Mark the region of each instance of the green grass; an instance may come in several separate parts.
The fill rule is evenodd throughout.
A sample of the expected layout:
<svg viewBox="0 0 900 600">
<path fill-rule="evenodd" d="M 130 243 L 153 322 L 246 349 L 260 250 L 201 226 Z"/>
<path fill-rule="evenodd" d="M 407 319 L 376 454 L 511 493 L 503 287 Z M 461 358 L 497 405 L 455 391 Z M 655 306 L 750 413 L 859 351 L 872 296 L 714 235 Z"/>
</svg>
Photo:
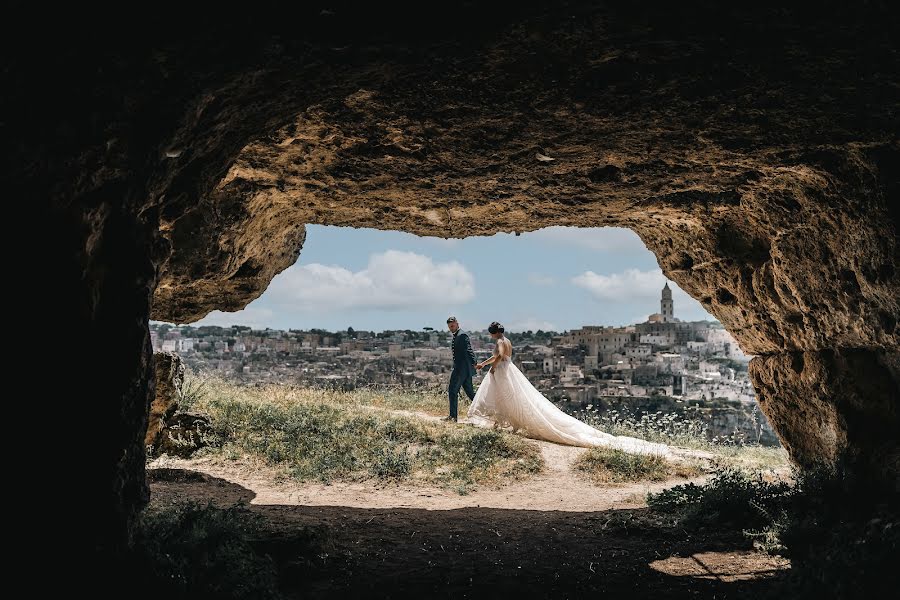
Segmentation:
<svg viewBox="0 0 900 600">
<path fill-rule="evenodd" d="M 585 410 L 574 413 L 575 417 L 611 435 L 634 437 L 652 442 L 707 452 L 713 455 L 712 463 L 719 467 L 733 467 L 751 470 L 789 470 L 790 465 L 786 449 L 779 447 L 769 447 L 747 442 L 739 438 L 720 438 L 709 440 L 706 434 L 706 425 L 698 419 L 683 417 L 673 413 L 652 413 L 636 418 L 613 411 L 600 414 L 594 410 Z"/>
<path fill-rule="evenodd" d="M 722 444 L 708 443 L 705 449 L 700 443 L 696 449 L 704 449 L 714 454 L 713 463 L 719 467 L 731 467 L 754 471 L 779 471 L 787 473 L 791 467 L 787 451 L 781 447 L 770 447 L 758 445 L 728 444 Z"/>
<path fill-rule="evenodd" d="M 396 414 L 396 410 L 419 411 L 424 407 L 416 405 L 422 396 L 367 390 L 350 392 L 325 391 L 281 385 L 239 386 L 214 378 L 206 378 L 201 382 L 191 381 L 189 407 L 210 414 L 213 427 L 224 442 L 221 446 L 207 451 L 232 459 L 245 455 L 259 457 L 269 464 L 281 468 L 298 481 L 356 481 L 371 480 L 438 484 L 465 493 L 475 486 L 524 478 L 541 471 L 544 465 L 538 449 L 521 437 L 502 432 L 431 421 L 412 414 Z M 437 404 L 429 395 L 423 402 L 425 408 Z"/>
<path fill-rule="evenodd" d="M 702 470 L 699 465 L 677 463 L 671 462 L 661 456 L 628 453 L 617 449 L 597 447 L 589 449 L 580 455 L 574 465 L 575 469 L 597 483 L 619 483 L 649 481 L 663 481 L 673 477 L 693 477 L 701 474 Z"/>
<path fill-rule="evenodd" d="M 808 472 L 795 472 L 790 482 L 773 478 L 771 474 L 755 473 L 733 468 L 723 468 L 702 485 L 690 484 L 679 485 L 647 497 L 649 507 L 656 515 L 673 517 L 675 528 L 697 528 L 701 531 L 737 531 L 743 533 L 760 550 L 785 556 L 791 560 L 791 568 L 776 597 L 809 598 L 856 598 L 879 597 L 885 589 L 896 589 L 896 558 L 900 552 L 900 499 L 896 491 L 835 470 L 815 470 Z"/>
<path fill-rule="evenodd" d="M 430 387 L 360 387 L 349 393 L 326 387 L 319 388 L 286 384 L 257 384 L 239 385 L 228 382 L 214 375 L 206 373 L 199 374 L 188 371 L 184 380 L 182 410 L 201 410 L 210 395 L 257 399 L 266 397 L 275 401 L 301 402 L 306 401 L 323 402 L 331 405 L 351 407 L 367 407 L 423 413 L 442 416 L 447 414 L 448 404 L 446 390 Z M 461 409 L 467 400 L 460 399 Z"/>
<path fill-rule="evenodd" d="M 710 479 L 701 484 L 689 483 L 675 486 L 657 493 L 648 494 L 647 503 L 652 510 L 665 513 L 679 513 L 686 522 L 708 522 L 725 523 L 743 529 L 764 527 L 769 517 L 791 492 L 793 486 L 781 479 L 775 479 L 761 472 L 752 472 L 727 466 L 718 470 Z"/>
<path fill-rule="evenodd" d="M 423 412 L 431 415 L 444 416 L 448 413 L 448 400 L 446 390 L 429 387 L 382 388 L 376 387 L 360 387 L 351 393 L 337 394 L 337 398 L 343 401 L 348 400 L 348 396 L 352 396 L 352 401 L 361 405 L 396 410 L 403 410 L 413 412 Z M 468 401 L 460 399 L 460 413 L 464 414 L 464 407 L 463 403 Z"/>
</svg>

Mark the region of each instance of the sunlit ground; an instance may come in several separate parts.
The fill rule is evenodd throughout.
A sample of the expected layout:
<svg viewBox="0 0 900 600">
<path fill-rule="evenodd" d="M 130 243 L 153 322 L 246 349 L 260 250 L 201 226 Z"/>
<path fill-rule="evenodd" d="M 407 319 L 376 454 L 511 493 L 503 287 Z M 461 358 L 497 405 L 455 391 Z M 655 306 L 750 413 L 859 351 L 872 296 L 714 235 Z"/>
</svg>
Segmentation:
<svg viewBox="0 0 900 600">
<path fill-rule="evenodd" d="M 649 566 L 656 571 L 667 575 L 726 582 L 755 580 L 769 577 L 790 568 L 790 562 L 784 558 L 748 551 L 739 552 L 703 552 L 684 557 L 675 556 L 651 562 Z"/>
</svg>

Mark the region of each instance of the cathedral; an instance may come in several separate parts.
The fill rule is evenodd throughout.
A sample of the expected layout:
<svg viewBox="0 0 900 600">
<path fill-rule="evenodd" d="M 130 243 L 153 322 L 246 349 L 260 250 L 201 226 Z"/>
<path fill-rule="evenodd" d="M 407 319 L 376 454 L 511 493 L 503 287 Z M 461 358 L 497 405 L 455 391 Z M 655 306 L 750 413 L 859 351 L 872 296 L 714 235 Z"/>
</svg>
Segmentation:
<svg viewBox="0 0 900 600">
<path fill-rule="evenodd" d="M 675 319 L 674 314 L 674 303 L 671 290 L 667 281 L 662 291 L 660 304 L 661 312 L 652 314 L 648 318 L 648 322 L 655 323 L 667 323 L 678 322 L 678 319 Z"/>
<path fill-rule="evenodd" d="M 682 321 L 674 317 L 674 304 L 672 292 L 667 281 L 661 293 L 660 312 L 649 315 L 646 322 L 635 325 L 635 331 L 640 342 L 663 346 L 681 344 L 691 341 L 699 341 L 707 339 L 709 330 L 716 327 L 705 321 L 692 322 Z"/>
</svg>

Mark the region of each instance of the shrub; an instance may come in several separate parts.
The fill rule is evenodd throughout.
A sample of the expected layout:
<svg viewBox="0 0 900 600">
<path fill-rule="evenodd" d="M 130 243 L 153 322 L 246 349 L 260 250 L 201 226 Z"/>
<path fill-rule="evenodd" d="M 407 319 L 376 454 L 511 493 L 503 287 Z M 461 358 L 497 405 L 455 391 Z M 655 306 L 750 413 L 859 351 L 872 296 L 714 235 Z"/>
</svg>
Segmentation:
<svg viewBox="0 0 900 600">
<path fill-rule="evenodd" d="M 544 463 L 539 451 L 534 445 L 517 436 L 498 431 L 470 428 L 449 427 L 440 433 L 433 444 L 423 449 L 419 454 L 425 468 L 430 474 L 429 479 L 436 482 L 445 479 L 453 482 L 457 491 L 463 495 L 476 483 L 488 483 L 502 478 L 519 479 L 541 471 Z"/>
<path fill-rule="evenodd" d="M 616 410 L 601 411 L 589 404 L 585 410 L 574 411 L 573 416 L 603 431 L 614 435 L 629 436 L 654 442 L 707 451 L 715 455 L 718 462 L 753 468 L 779 468 L 788 466 L 787 453 L 783 448 L 762 446 L 757 443 L 749 443 L 739 432 L 729 436 L 708 438 L 708 426 L 692 406 L 681 412 L 666 412 L 658 411 L 637 416 Z"/>
<path fill-rule="evenodd" d="M 648 506 L 654 510 L 667 513 L 679 512 L 687 523 L 705 522 L 727 524 L 740 528 L 764 527 L 772 521 L 770 515 L 777 511 L 779 504 L 790 495 L 792 487 L 784 481 L 768 481 L 761 472 L 751 473 L 731 467 L 721 468 L 707 481 L 702 484 L 689 483 L 675 486 L 657 493 L 648 493 L 647 498 Z"/>
<path fill-rule="evenodd" d="M 610 448 L 596 447 L 583 452 L 576 461 L 574 466 L 577 470 L 587 474 L 594 482 L 615 482 L 662 481 L 668 478 L 674 467 L 663 456 L 628 453 L 618 449 Z"/>
<path fill-rule="evenodd" d="M 795 474 L 793 485 L 779 481 L 768 481 L 759 473 L 751 474 L 733 469 L 723 469 L 703 485 L 680 485 L 648 496 L 648 504 L 653 511 L 678 515 L 681 525 L 716 525 L 741 530 L 759 549 L 784 555 L 791 560 L 792 567 L 780 590 L 785 597 L 806 598 L 849 598 L 878 597 L 883 589 L 897 589 L 898 573 L 895 564 L 900 548 L 900 500 L 897 493 L 868 487 L 862 482 L 839 471 L 815 470 Z"/>
<path fill-rule="evenodd" d="M 375 455 L 370 468 L 372 475 L 378 479 L 387 480 L 391 479 L 396 480 L 406 479 L 412 471 L 412 464 L 406 448 L 399 448 L 396 446 L 386 446 L 380 448 Z"/>
<path fill-rule="evenodd" d="M 792 561 L 792 574 L 787 583 L 789 593 L 797 597 L 834 598 L 879 597 L 888 589 L 898 589 L 900 582 L 896 561 L 900 553 L 900 498 L 897 493 L 869 487 L 865 483 L 838 471 L 817 470 L 798 475 L 794 495 L 769 530 L 779 538 L 779 551 Z"/>
</svg>

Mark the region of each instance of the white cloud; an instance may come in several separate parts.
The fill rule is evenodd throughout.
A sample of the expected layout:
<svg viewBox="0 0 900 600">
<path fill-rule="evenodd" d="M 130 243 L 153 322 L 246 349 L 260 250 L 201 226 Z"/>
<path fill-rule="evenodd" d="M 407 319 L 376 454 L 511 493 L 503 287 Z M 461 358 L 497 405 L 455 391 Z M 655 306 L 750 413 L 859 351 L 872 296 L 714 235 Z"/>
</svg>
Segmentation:
<svg viewBox="0 0 900 600">
<path fill-rule="evenodd" d="M 589 228 L 567 227 L 550 227 L 526 234 L 542 241 L 578 246 L 596 250 L 627 254 L 648 252 L 647 248 L 638 236 L 631 229 L 615 227 Z"/>
<path fill-rule="evenodd" d="M 562 331 L 556 324 L 533 317 L 530 317 L 525 319 L 517 320 L 509 324 L 504 324 L 505 330 L 512 332 L 522 332 L 530 330 L 533 331 L 541 330 L 546 331 Z"/>
<path fill-rule="evenodd" d="M 637 269 L 628 269 L 623 272 L 609 275 L 601 275 L 589 270 L 571 279 L 573 284 L 586 290 L 596 299 L 602 302 L 627 303 L 635 307 L 645 306 L 649 314 L 660 310 L 659 302 L 662 290 L 667 281 L 672 291 L 676 317 L 683 320 L 693 320 L 714 319 L 701 305 L 673 282 L 667 280 L 660 269 L 641 271 Z M 631 322 L 640 322 L 646 319 L 646 315 L 637 320 Z"/>
<path fill-rule="evenodd" d="M 389 250 L 383 253 L 371 255 L 367 267 L 361 271 L 353 272 L 343 267 L 324 264 L 294 265 L 275 278 L 266 293 L 269 301 L 286 309 L 320 312 L 364 308 L 397 310 L 456 305 L 470 301 L 475 295 L 473 275 L 458 261 L 435 263 L 429 257 L 411 252 Z"/>
<path fill-rule="evenodd" d="M 628 269 L 623 272 L 609 275 L 602 275 L 591 271 L 587 271 L 573 278 L 572 283 L 587 290 L 596 298 L 600 300 L 627 301 L 639 298 L 659 298 L 663 287 L 667 280 L 659 269 L 648 271 L 641 271 L 637 269 Z"/>
<path fill-rule="evenodd" d="M 550 276 L 543 275 L 538 273 L 529 273 L 527 278 L 529 282 L 534 285 L 543 286 L 549 286 L 555 284 L 556 281 L 554 277 Z"/>
<path fill-rule="evenodd" d="M 229 327 L 233 325 L 237 325 L 248 326 L 254 329 L 263 329 L 271 326 L 274 316 L 274 312 L 270 309 L 249 306 L 241 310 L 233 312 L 214 311 L 199 321 L 191 324 L 194 326 L 212 326 Z"/>
</svg>

